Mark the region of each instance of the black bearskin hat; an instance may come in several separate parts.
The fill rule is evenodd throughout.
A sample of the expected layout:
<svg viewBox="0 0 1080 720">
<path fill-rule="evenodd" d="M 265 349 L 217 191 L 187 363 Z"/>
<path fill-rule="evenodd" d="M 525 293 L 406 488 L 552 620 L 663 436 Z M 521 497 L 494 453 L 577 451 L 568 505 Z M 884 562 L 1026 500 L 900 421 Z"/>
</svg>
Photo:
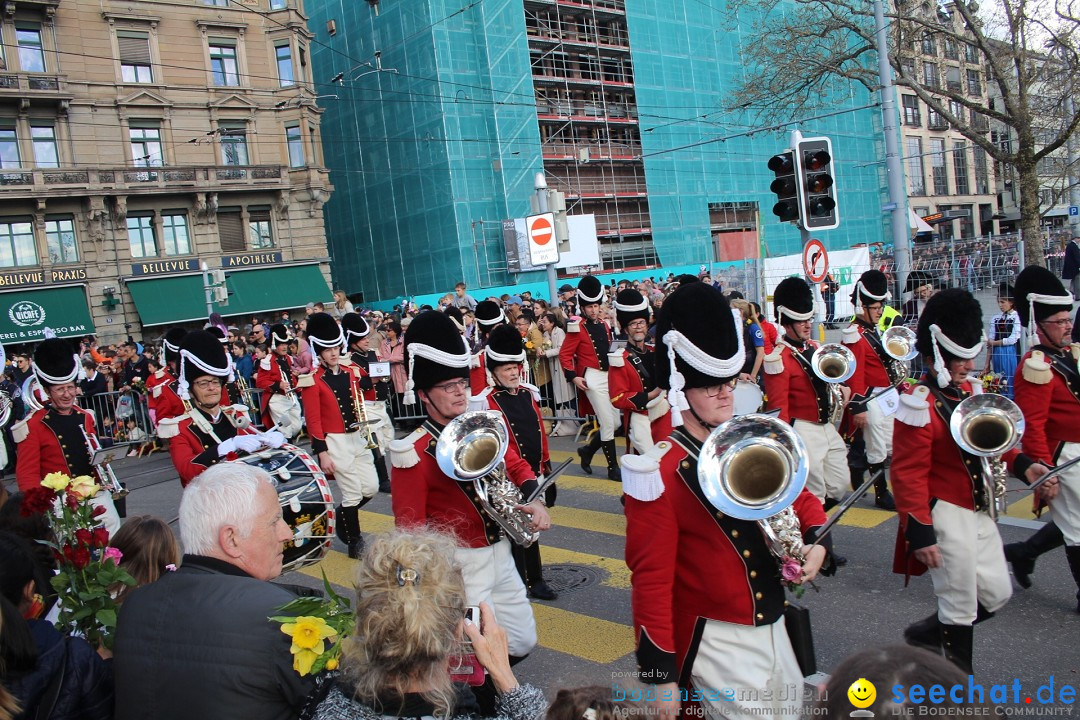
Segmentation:
<svg viewBox="0 0 1080 720">
<path fill-rule="evenodd" d="M 268 339 L 271 349 L 272 348 L 280 344 L 286 344 L 290 341 L 289 332 L 286 326 L 281 323 L 276 323 L 270 327 L 270 336 Z"/>
<path fill-rule="evenodd" d="M 415 403 L 414 389 L 427 390 L 441 382 L 458 378 L 468 378 L 472 356 L 469 347 L 451 319 L 441 312 L 432 310 L 423 312 L 414 318 L 405 332 L 404 341 L 404 360 L 409 375 L 404 400 L 405 404 Z"/>
<path fill-rule="evenodd" d="M 737 322 L 728 301 L 718 289 L 700 282 L 693 282 L 679 287 L 666 299 L 658 315 L 656 333 L 656 379 L 659 387 L 670 390 L 668 398 L 672 408 L 672 421 L 676 426 L 681 424 L 681 411 L 689 407 L 682 392 L 684 388 L 710 387 L 730 380 L 740 373 L 745 357 L 741 324 Z M 685 360 L 689 356 L 694 356 L 697 367 L 707 365 L 708 373 L 698 369 Z M 669 347 L 674 350 L 674 359 L 669 359 Z"/>
<path fill-rule="evenodd" d="M 46 388 L 73 382 L 80 376 L 81 363 L 72 346 L 68 341 L 63 339 L 54 338 L 45 340 L 38 345 L 34 352 L 33 361 L 33 370 L 42 386 Z"/>
<path fill-rule="evenodd" d="M 485 349 L 486 359 L 486 366 L 491 369 L 499 365 L 515 363 L 519 364 L 525 362 L 525 353 L 522 335 L 516 329 L 508 325 L 494 327 L 488 337 L 488 343 Z"/>
<path fill-rule="evenodd" d="M 851 301 L 857 308 L 875 302 L 887 303 L 890 297 L 887 278 L 884 273 L 878 270 L 872 269 L 862 273 L 851 296 Z"/>
<path fill-rule="evenodd" d="M 508 321 L 502 309 L 496 302 L 490 300 L 484 300 L 477 304 L 474 314 L 480 330 L 484 334 L 488 334 L 495 325 L 504 324 Z"/>
<path fill-rule="evenodd" d="M 179 367 L 179 395 L 186 400 L 189 396 L 188 386 L 200 377 L 209 375 L 233 381 L 233 364 L 228 352 L 215 335 L 207 331 L 193 331 L 186 335 L 181 345 Z"/>
<path fill-rule="evenodd" d="M 676 277 L 675 281 L 679 286 L 684 285 L 697 282 L 701 281 L 698 276 L 691 274 L 681 274 Z"/>
<path fill-rule="evenodd" d="M 180 327 L 171 327 L 165 334 L 162 341 L 163 357 L 165 363 L 179 363 L 179 352 L 184 338 L 188 333 L 187 329 Z"/>
<path fill-rule="evenodd" d="M 307 339 L 312 347 L 313 353 L 317 356 L 322 350 L 334 347 L 342 348 L 345 344 L 344 332 L 331 315 L 324 312 L 310 314 L 307 319 L 306 331 Z"/>
<path fill-rule="evenodd" d="M 604 289 L 599 279 L 591 275 L 586 275 L 579 281 L 576 293 L 581 307 L 589 305 L 601 303 L 604 299 Z"/>
<path fill-rule="evenodd" d="M 1055 274 L 1041 266 L 1028 266 L 1021 271 L 1015 281 L 1014 287 L 1016 308 L 1023 326 L 1028 327 L 1032 320 L 1039 322 L 1062 311 L 1072 311 L 1072 297 Z"/>
<path fill-rule="evenodd" d="M 648 322 L 650 315 L 649 301 L 637 290 L 629 288 L 621 291 L 616 295 L 614 306 L 618 323 L 625 330 L 630 323 L 637 319 L 644 319 Z"/>
<path fill-rule="evenodd" d="M 341 325 L 349 347 L 356 341 L 369 335 L 371 329 L 365 318 L 360 313 L 354 312 L 349 312 L 342 315 Z"/>
<path fill-rule="evenodd" d="M 453 321 L 460 332 L 464 332 L 464 318 L 460 309 L 453 306 L 449 306 L 442 311 Z"/>
<path fill-rule="evenodd" d="M 225 331 L 220 328 L 216 326 L 210 326 L 206 328 L 206 332 L 214 336 L 219 342 L 223 344 L 227 342 L 227 335 Z"/>
<path fill-rule="evenodd" d="M 941 387 L 948 385 L 950 379 L 946 363 L 958 359 L 974 359 L 982 350 L 984 335 L 982 325 L 982 310 L 979 303 L 969 291 L 957 288 L 948 288 L 937 293 L 928 300 L 920 317 L 916 333 L 916 348 L 922 357 L 928 358 L 938 377 L 938 382 Z"/>
<path fill-rule="evenodd" d="M 789 324 L 812 319 L 814 311 L 814 299 L 812 290 L 805 280 L 799 277 L 789 277 L 781 281 L 774 290 L 773 295 L 774 315 L 781 324 Z"/>
<path fill-rule="evenodd" d="M 998 285 L 997 294 L 997 300 L 1014 300 L 1015 296 L 1014 286 L 1007 281 L 1003 281 Z"/>
</svg>

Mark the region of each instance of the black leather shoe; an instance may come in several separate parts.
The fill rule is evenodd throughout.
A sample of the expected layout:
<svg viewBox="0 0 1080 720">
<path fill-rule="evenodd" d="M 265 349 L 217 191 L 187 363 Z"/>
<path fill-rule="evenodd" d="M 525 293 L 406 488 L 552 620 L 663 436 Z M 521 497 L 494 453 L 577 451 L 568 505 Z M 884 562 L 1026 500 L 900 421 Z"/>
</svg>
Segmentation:
<svg viewBox="0 0 1080 720">
<path fill-rule="evenodd" d="M 351 540 L 348 544 L 348 557 L 351 559 L 359 559 L 365 547 L 365 542 L 362 535 L 358 535 L 357 537 Z"/>
<path fill-rule="evenodd" d="M 576 453 L 579 455 L 581 468 L 588 475 L 592 475 L 591 461 L 594 453 L 590 452 L 587 452 L 586 448 L 579 448 Z"/>
<path fill-rule="evenodd" d="M 559 598 L 557 594 L 546 582 L 542 581 L 533 585 L 529 590 L 529 595 L 534 598 L 549 601 L 553 601 Z"/>
<path fill-rule="evenodd" d="M 1023 543 L 1011 543 L 1004 546 L 1004 551 L 1006 559 L 1012 566 L 1014 576 L 1017 582 L 1022 588 L 1027 589 L 1032 586 L 1031 574 L 1033 573 L 1035 564 L 1034 560 L 1023 555 Z"/>
<path fill-rule="evenodd" d="M 842 567 L 848 565 L 848 559 L 844 556 L 833 553 L 833 561 L 837 567 Z"/>
<path fill-rule="evenodd" d="M 883 492 L 876 492 L 875 497 L 875 506 L 881 509 L 891 511 L 895 511 L 896 507 L 894 499 L 890 491 L 886 490 Z"/>
</svg>

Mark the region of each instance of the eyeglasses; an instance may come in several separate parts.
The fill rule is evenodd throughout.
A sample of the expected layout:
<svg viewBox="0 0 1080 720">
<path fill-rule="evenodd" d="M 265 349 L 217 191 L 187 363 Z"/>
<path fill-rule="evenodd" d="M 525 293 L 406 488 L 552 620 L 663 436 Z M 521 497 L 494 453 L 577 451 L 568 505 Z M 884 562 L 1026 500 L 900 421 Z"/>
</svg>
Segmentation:
<svg viewBox="0 0 1080 720">
<path fill-rule="evenodd" d="M 433 391 L 436 389 L 448 394 L 458 392 L 463 392 L 469 387 L 469 380 L 465 378 L 449 381 L 438 385 L 432 386 Z"/>
<path fill-rule="evenodd" d="M 204 390 L 222 386 L 221 380 L 218 378 L 207 378 L 198 380 L 192 383 L 194 387 Z"/>
<path fill-rule="evenodd" d="M 1040 321 L 1041 324 L 1050 325 L 1054 325 L 1058 327 L 1063 327 L 1070 326 L 1074 324 L 1072 319 L 1068 318 L 1061 319 L 1052 321 L 1048 320 Z"/>
<path fill-rule="evenodd" d="M 704 388 L 706 396 L 712 398 L 718 397 L 722 392 L 724 388 L 733 391 L 737 383 L 737 378 L 733 378 L 727 382 L 722 384 Z"/>
</svg>

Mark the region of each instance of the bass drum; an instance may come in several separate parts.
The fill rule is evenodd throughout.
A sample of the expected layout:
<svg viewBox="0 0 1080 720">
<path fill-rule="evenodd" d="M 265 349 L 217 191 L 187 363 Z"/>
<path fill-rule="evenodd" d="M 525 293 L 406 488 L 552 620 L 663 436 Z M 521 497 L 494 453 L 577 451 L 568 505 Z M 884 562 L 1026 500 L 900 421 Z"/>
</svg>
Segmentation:
<svg viewBox="0 0 1080 720">
<path fill-rule="evenodd" d="M 758 413 L 762 406 L 764 398 L 763 390 L 755 383 L 738 381 L 734 390 L 733 407 L 733 416 L 737 417 L 750 414 Z"/>
<path fill-rule="evenodd" d="M 274 482 L 285 521 L 293 529 L 293 540 L 285 543 L 282 573 L 290 572 L 319 562 L 330 549 L 335 530 L 334 506 L 331 491 L 325 475 L 314 459 L 298 447 L 286 444 L 279 448 L 261 451 L 241 458 L 235 461 L 258 467 L 268 473 Z"/>
</svg>

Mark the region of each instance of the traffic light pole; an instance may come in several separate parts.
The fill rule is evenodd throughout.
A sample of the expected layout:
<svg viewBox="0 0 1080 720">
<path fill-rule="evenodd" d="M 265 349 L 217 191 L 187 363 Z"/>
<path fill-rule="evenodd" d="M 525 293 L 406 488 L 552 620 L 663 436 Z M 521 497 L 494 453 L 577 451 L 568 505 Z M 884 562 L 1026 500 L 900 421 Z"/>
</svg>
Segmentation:
<svg viewBox="0 0 1080 720">
<path fill-rule="evenodd" d="M 884 0 L 873 0 L 882 116 L 886 155 L 886 169 L 889 198 L 892 209 L 891 223 L 895 263 L 896 298 L 899 300 L 904 289 L 911 266 L 911 250 L 908 208 L 899 143 L 898 114 L 896 104 L 896 93 L 891 66 L 889 62 L 887 32 L 884 13 Z"/>
<path fill-rule="evenodd" d="M 823 326 L 825 321 L 824 303 L 821 291 L 821 284 L 814 281 L 808 274 L 804 276 L 806 281 L 812 289 L 815 309 L 814 322 L 817 332 L 819 342 L 824 340 L 824 330 Z M 797 129 L 790 132 L 790 146 L 793 153 L 797 154 L 799 150 L 799 145 L 803 138 L 801 131 Z M 800 220 L 797 224 L 799 228 L 802 245 L 804 250 L 811 239 L 811 233 Z M 796 168 L 800 167 L 800 163 L 796 159 Z"/>
<path fill-rule="evenodd" d="M 534 188 L 536 192 L 537 206 L 540 214 L 549 212 L 548 193 L 548 188 L 544 172 L 538 172 L 535 177 Z M 548 287 L 548 297 L 549 303 L 553 306 L 558 306 L 556 263 L 546 264 L 546 276 Z"/>
</svg>

